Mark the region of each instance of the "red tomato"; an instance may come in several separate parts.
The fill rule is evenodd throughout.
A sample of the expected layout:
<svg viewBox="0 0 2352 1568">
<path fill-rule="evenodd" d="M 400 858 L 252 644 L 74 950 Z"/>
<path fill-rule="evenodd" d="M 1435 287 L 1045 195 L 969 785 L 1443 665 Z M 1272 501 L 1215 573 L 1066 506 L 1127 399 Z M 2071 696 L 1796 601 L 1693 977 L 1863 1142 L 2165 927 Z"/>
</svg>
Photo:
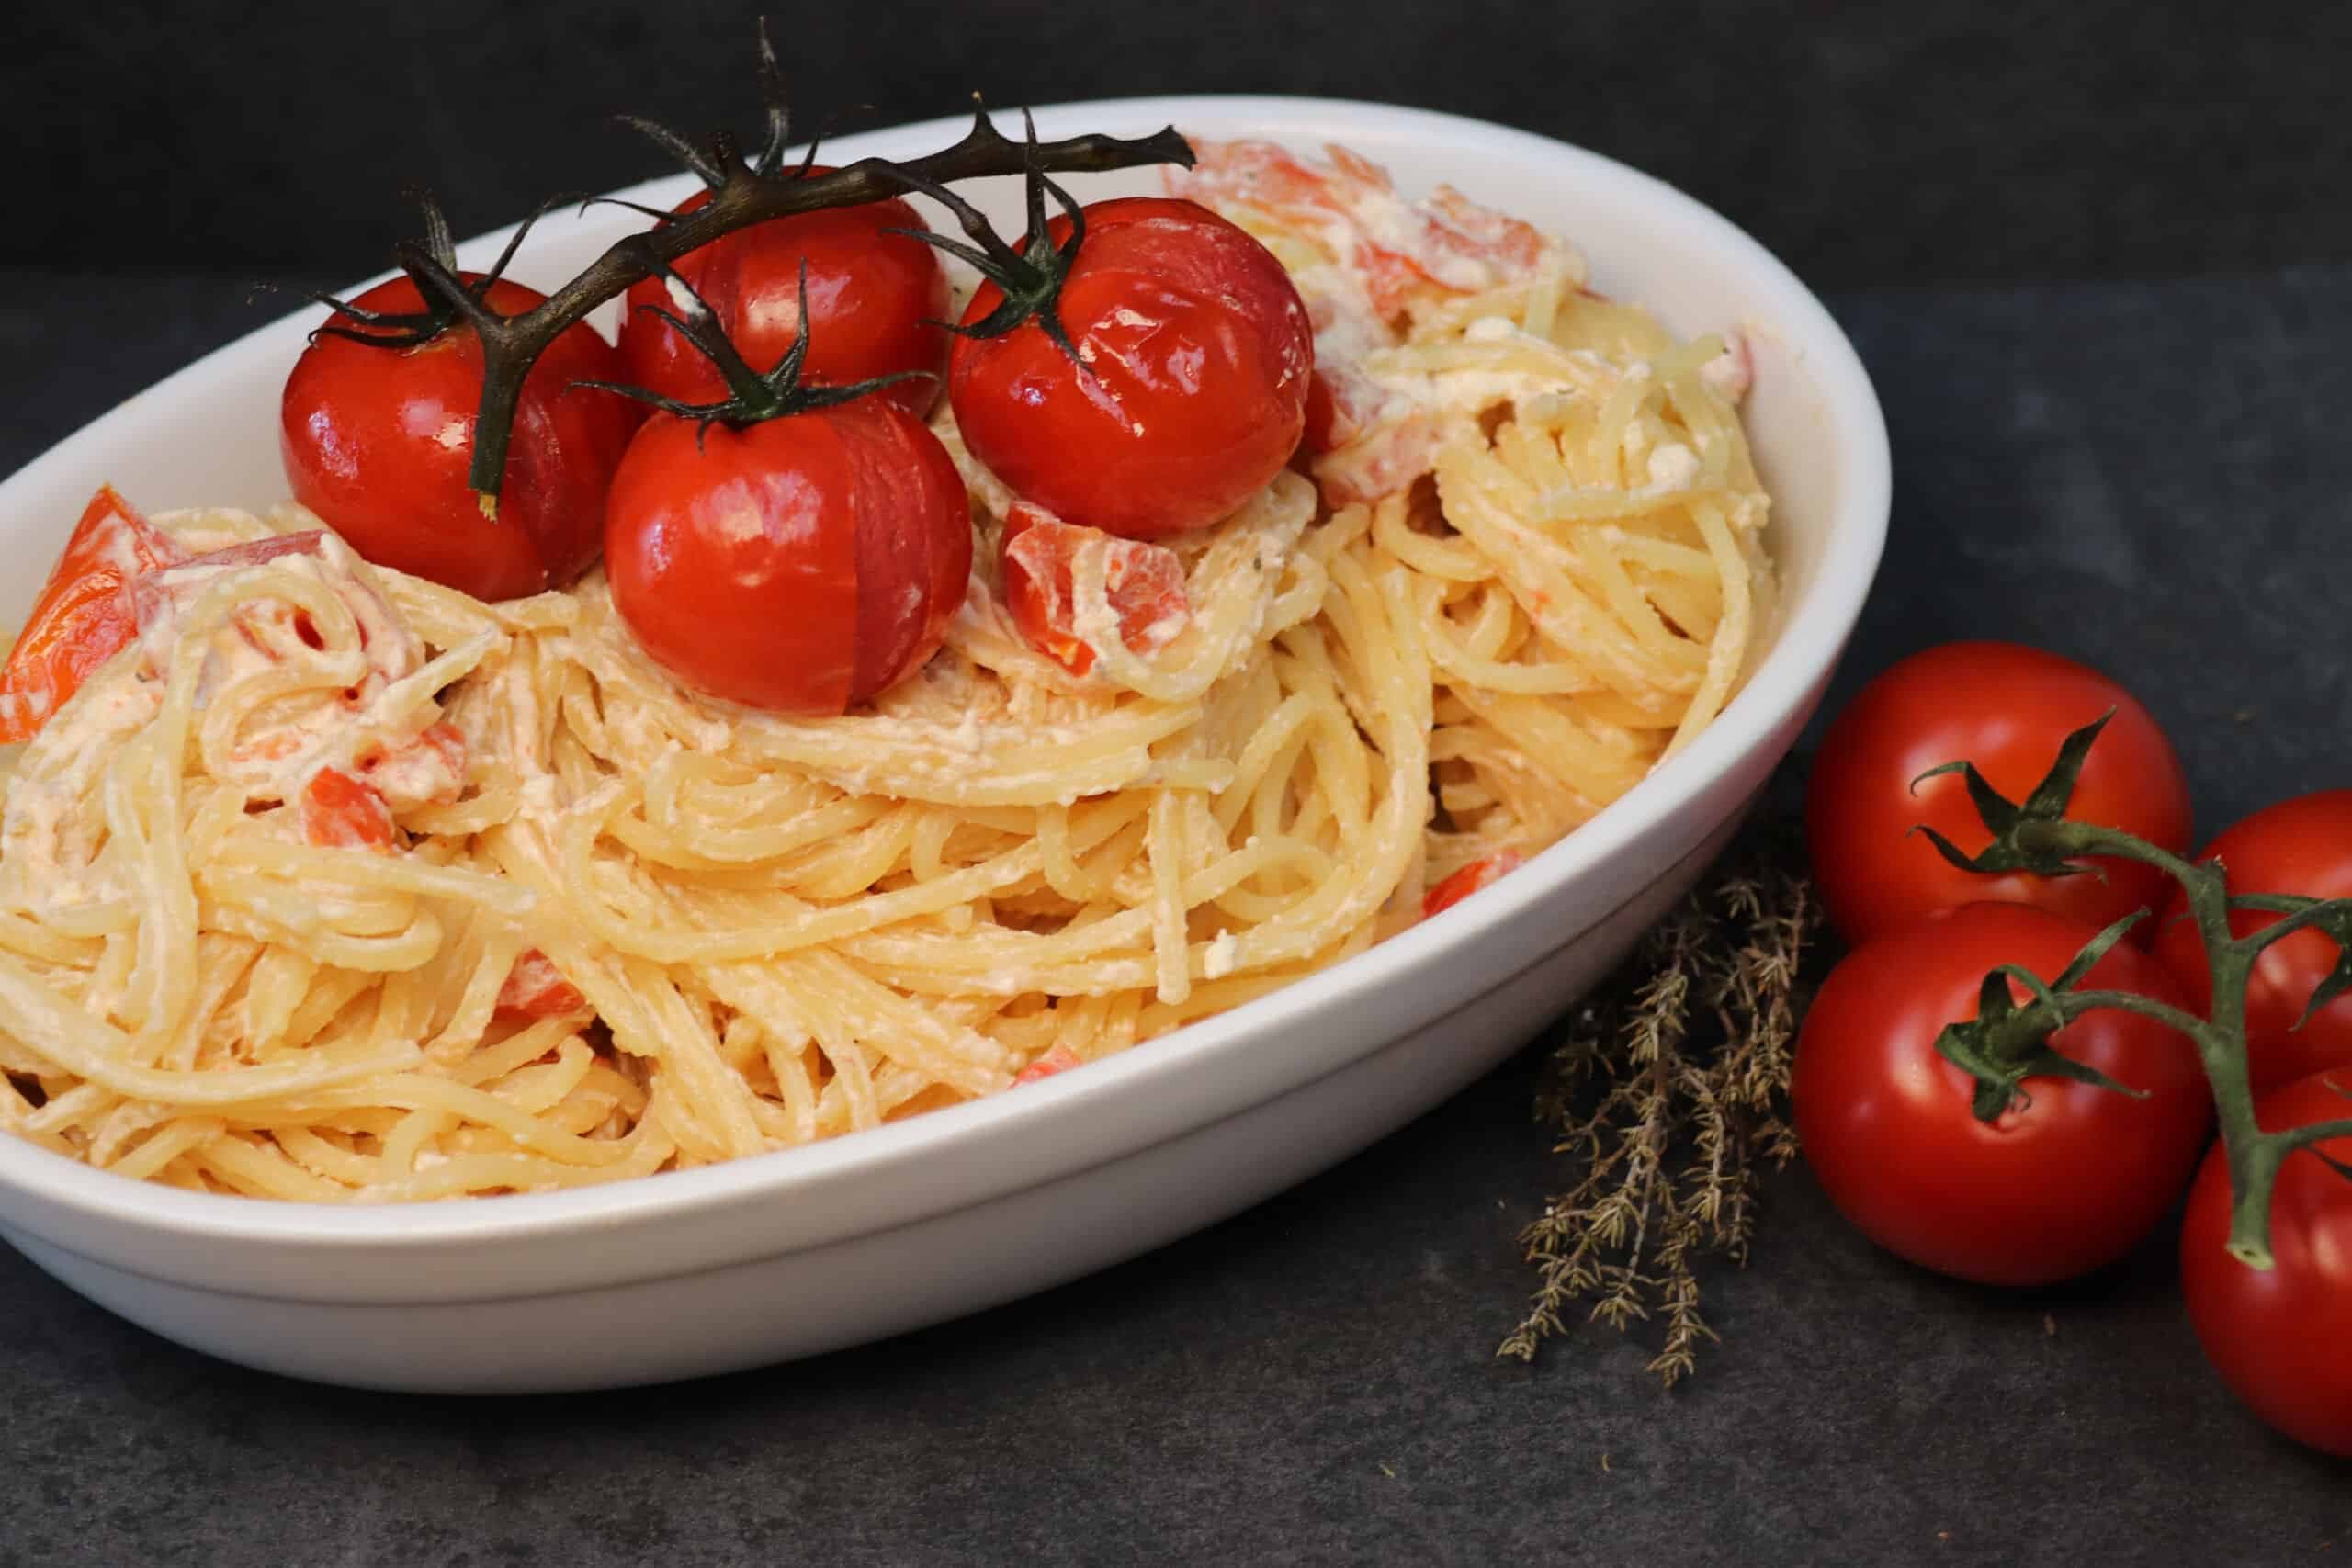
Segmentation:
<svg viewBox="0 0 2352 1568">
<path fill-rule="evenodd" d="M 1184 570 L 1175 552 L 1156 545 L 1108 536 L 1099 530 L 1065 524 L 1026 502 L 1014 502 L 1004 518 L 1000 563 L 1003 592 L 1011 616 L 1025 641 L 1074 674 L 1084 675 L 1095 663 L 1095 649 L 1076 632 L 1074 565 L 1082 549 L 1102 548 L 1105 598 L 1117 617 L 1121 642 L 1130 650 L 1145 654 L 1163 646 L 1180 631 L 1190 611 Z"/>
<path fill-rule="evenodd" d="M 300 797 L 300 813 L 306 839 L 314 845 L 389 852 L 396 840 L 391 815 L 384 796 L 371 785 L 330 766 L 315 773 Z"/>
<path fill-rule="evenodd" d="M 2326 1068 L 2352 1066 L 2352 993 L 2337 996 L 2300 1029 L 2295 1028 L 2315 988 L 2335 964 L 2339 949 L 2322 932 L 2308 931 L 2288 936 L 2262 952 L 2248 983 L 2245 1030 L 2256 1093 Z M 2352 897 L 2352 789 L 2314 794 L 2268 807 L 2228 829 L 2197 857 L 2221 859 L 2233 894 L 2268 893 L 2330 898 Z M 2199 1012 L 2211 1003 L 2211 973 L 2198 929 L 2183 916 L 2186 903 L 2176 891 L 2154 948 Z M 2255 911 L 2236 911 L 2231 916 L 2233 934 L 2245 936 L 2279 918 Z"/>
<path fill-rule="evenodd" d="M 715 312 L 718 325 L 753 369 L 772 369 L 799 335 L 800 268 L 805 260 L 808 306 L 815 328 L 800 375 L 805 385 L 843 385 L 899 372 L 923 371 L 933 377 L 898 383 L 882 393 L 921 418 L 933 406 L 947 365 L 950 334 L 933 323 L 947 319 L 952 299 L 945 274 L 932 246 L 888 229 L 921 230 L 922 220 L 905 201 L 895 199 L 774 219 L 717 240 L 673 264 Z M 729 393 L 713 364 L 648 306 L 678 313 L 664 279 L 651 277 L 630 288 L 618 343 L 628 382 L 687 403 L 717 403 Z M 674 209 L 683 215 L 707 205 L 710 193 L 701 191 Z"/>
<path fill-rule="evenodd" d="M 1128 537 L 1155 538 L 1201 526 L 1227 515 L 1274 477 L 1300 443 L 1313 364 L 1313 330 L 1295 286 L 1271 253 L 1239 228 L 1189 200 L 1135 197 L 1087 206 L 1085 236 L 1059 295 L 1058 314 L 1083 363 L 1074 362 L 1034 320 L 995 338 L 958 338 L 952 354 L 949 397 L 968 449 L 1016 492 L 1068 521 Z M 1003 299 L 995 284 L 983 283 L 963 316 L 966 326 L 985 319 Z M 1051 226 L 1057 244 L 1071 231 L 1067 215 Z"/>
<path fill-rule="evenodd" d="M 95 671 L 135 637 L 138 625 L 131 585 L 144 573 L 186 558 L 184 551 L 126 502 L 110 486 L 102 486 L 92 499 L 65 546 L 0 671 L 0 744 L 29 740 Z"/>
<path fill-rule="evenodd" d="M 1524 864 L 1526 856 L 1516 851 L 1504 851 L 1464 866 L 1430 889 L 1424 899 L 1424 919 L 1431 918 L 1494 883 Z"/>
<path fill-rule="evenodd" d="M 2290 1156 L 2278 1174 L 2270 1213 L 2271 1270 L 2256 1271 L 2227 1254 L 2232 1188 L 2223 1148 L 2218 1145 L 2209 1154 L 2191 1190 L 2181 1231 L 2181 1275 L 2188 1313 L 2205 1353 L 2228 1386 L 2263 1420 L 2295 1439 L 2336 1456 L 2352 1457 L 2352 1183 L 2306 1152 Z M 2256 1105 L 2257 1122 L 2267 1132 L 2352 1117 L 2352 1073 L 2315 1074 L 2267 1094 Z M 2352 1162 L 2352 1138 L 2338 1138 L 2316 1146 L 2335 1159 Z"/>
<path fill-rule="evenodd" d="M 490 600 L 519 597 L 566 584 L 594 563 L 610 478 L 643 413 L 639 405 L 611 392 L 571 386 L 576 380 L 620 380 L 620 356 L 583 322 L 567 329 L 535 364 L 523 385 L 496 514 L 486 517 L 468 479 L 483 367 L 480 343 L 470 328 L 458 323 L 418 348 L 387 349 L 322 334 L 305 350 L 286 384 L 281 407 L 281 456 L 293 493 L 369 560 Z M 383 313 L 422 310 L 417 286 L 403 276 L 366 291 L 353 305 Z M 491 308 L 510 314 L 540 303 L 544 297 L 522 285 L 501 280 L 484 297 Z"/>
<path fill-rule="evenodd" d="M 2028 1100 L 1988 1126 L 1972 1113 L 1974 1081 L 1934 1048 L 1946 1023 L 1973 1019 L 1983 977 L 2000 964 L 2017 964 L 2047 980 L 2060 973 L 2098 928 L 2028 906 L 1976 903 L 1873 939 L 1845 957 L 1826 980 L 1801 1029 L 1792 1089 L 1799 1137 L 1811 1168 L 1838 1210 L 1881 1247 L 1936 1271 L 1988 1284 L 2033 1285 L 2072 1278 L 2113 1262 L 2152 1230 L 2181 1190 L 2202 1149 L 2211 1117 L 2207 1088 L 2192 1044 L 2162 1024 L 2117 1009 L 2090 1012 L 2055 1034 L 2055 1049 L 2149 1095 L 2144 1100 L 2055 1076 L 2025 1079 Z M 2179 994 L 2159 964 L 2137 949 L 2120 945 L 2089 972 L 2088 987 L 2132 991 L 2178 1006 Z"/>
<path fill-rule="evenodd" d="M 1815 874 L 1832 920 L 1849 940 L 1856 942 L 1939 910 L 1982 899 L 2030 903 L 2102 927 L 2138 908 L 2157 909 L 2170 885 L 2158 870 L 2134 863 L 2102 859 L 2105 878 L 2088 874 L 2048 879 L 2019 874 L 1980 876 L 1950 865 L 1914 825 L 1933 827 L 1973 855 L 1989 840 L 1959 775 L 1945 774 L 1911 786 L 1919 774 L 1946 762 L 1967 760 L 2006 797 L 2020 803 L 2047 773 L 2065 736 L 2113 708 L 2114 715 L 2084 762 L 2066 813 L 2073 819 L 2122 829 L 2176 853 L 2186 851 L 2191 821 L 2186 778 L 2173 749 L 2146 710 L 2128 692 L 2095 671 L 2041 650 L 1995 642 L 1960 642 L 1931 648 L 1894 666 L 1863 689 L 1831 726 L 1815 760 L 1807 789 L 1806 830 Z M 2144 943 L 2153 920 L 2133 932 Z"/>
<path fill-rule="evenodd" d="M 656 414 L 639 434 L 613 482 L 606 527 L 607 569 L 616 606 L 649 653 L 686 684 L 718 697 L 787 714 L 837 714 L 886 688 L 933 656 L 967 591 L 972 546 L 968 500 L 952 459 L 930 430 L 898 404 L 874 397 L 732 429 Z"/>
<path fill-rule="evenodd" d="M 570 1015 L 587 1010 L 586 998 L 564 977 L 544 953 L 535 947 L 519 955 L 503 987 L 495 1005 L 499 1013 L 534 1020 Z"/>
</svg>

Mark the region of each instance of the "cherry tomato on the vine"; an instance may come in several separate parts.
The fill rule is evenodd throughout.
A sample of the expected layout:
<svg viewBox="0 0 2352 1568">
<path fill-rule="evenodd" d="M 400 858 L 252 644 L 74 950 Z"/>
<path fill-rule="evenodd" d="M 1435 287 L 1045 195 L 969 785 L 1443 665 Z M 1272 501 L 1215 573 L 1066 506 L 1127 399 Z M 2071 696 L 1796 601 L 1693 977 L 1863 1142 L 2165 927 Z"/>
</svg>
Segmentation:
<svg viewBox="0 0 2352 1568">
<path fill-rule="evenodd" d="M 1132 538 L 1156 538 L 1208 525 L 1229 513 L 1281 471 L 1300 443 L 1313 364 L 1313 331 L 1305 307 L 1283 265 L 1252 236 L 1203 207 L 1182 199 L 1133 197 L 1085 207 L 1085 234 L 1055 307 L 1078 355 L 1075 361 L 1034 319 L 995 338 L 958 338 L 950 363 L 950 400 L 968 449 L 1013 491 L 1070 523 Z M 995 283 L 982 283 L 964 315 L 967 327 L 986 319 L 1004 299 Z M 1066 214 L 1051 225 L 1057 245 L 1072 231 Z"/>
<path fill-rule="evenodd" d="M 2066 810 L 2069 819 L 2122 829 L 2175 853 L 2186 850 L 2191 821 L 2187 782 L 2176 752 L 2145 708 L 2122 687 L 2090 668 L 2038 649 L 1996 642 L 1956 642 L 1928 649 L 1896 664 L 1864 687 L 1830 727 L 1813 766 L 1804 808 L 1813 870 L 1833 923 L 1855 942 L 1939 910 L 1983 899 L 2029 903 L 2103 927 L 2134 910 L 2158 908 L 2171 885 L 2159 870 L 2134 863 L 2097 860 L 2104 874 L 2046 878 L 2018 873 L 1983 876 L 1951 866 L 1914 826 L 1932 827 L 1972 855 L 1990 840 L 1960 776 L 1914 780 L 1944 762 L 1971 761 L 1995 790 L 2019 803 L 2046 776 L 2066 736 L 2112 709 L 2114 715 L 2086 758 Z M 2144 943 L 2153 921 L 2132 933 Z"/>
<path fill-rule="evenodd" d="M 799 377 L 803 385 L 845 385 L 901 372 L 926 371 L 930 377 L 896 383 L 880 393 L 922 417 L 937 400 L 951 336 L 938 322 L 947 318 L 952 299 L 944 270 L 931 245 L 888 229 L 920 230 L 922 220 L 905 201 L 894 199 L 776 218 L 724 236 L 673 264 L 718 317 L 718 325 L 754 370 L 770 370 L 799 336 L 802 265 L 813 332 Z M 675 311 L 667 280 L 655 276 L 630 288 L 618 344 L 630 383 L 687 403 L 715 403 L 728 396 L 727 384 L 708 358 L 647 306 Z M 700 191 L 673 209 L 682 216 L 707 204 L 710 193 Z"/>
<path fill-rule="evenodd" d="M 566 584 L 594 562 L 610 479 L 644 413 L 629 400 L 573 382 L 619 379 L 617 353 L 583 322 L 566 329 L 530 368 L 518 399 L 506 467 L 494 514 L 487 515 L 468 480 L 484 364 L 478 337 L 459 322 L 418 347 L 391 349 L 322 334 L 306 349 L 286 383 L 281 408 L 281 456 L 295 498 L 320 516 L 368 560 L 492 600 L 523 596 Z M 403 276 L 380 284 L 351 303 L 382 314 L 423 310 L 416 284 Z M 544 295 L 503 279 L 483 296 L 491 309 L 511 315 L 542 302 Z M 354 328 L 362 324 L 338 314 L 330 324 Z"/>
<path fill-rule="evenodd" d="M 2257 1093 L 2326 1068 L 2352 1066 L 2352 993 L 2340 994 L 2297 1028 L 2315 988 L 2335 964 L 2339 949 L 2321 931 L 2305 931 L 2284 937 L 2262 951 L 2248 982 L 2245 1023 L 2253 1086 Z M 2329 898 L 2352 897 L 2352 789 L 2312 794 L 2270 806 L 2231 827 L 2199 853 L 2198 860 L 2221 859 L 2233 895 L 2264 893 Z M 2199 1012 L 2211 1005 L 2211 976 L 2200 936 L 2176 891 L 2154 947 Z M 2242 909 L 2230 917 L 2233 935 L 2246 936 L 2281 917 Z"/>
<path fill-rule="evenodd" d="M 2208 1090 L 2192 1044 L 2165 1025 L 2123 1010 L 2094 1010 L 2052 1035 L 2055 1050 L 2147 1095 L 2141 1099 L 2067 1077 L 2028 1077 L 2024 1099 L 1989 1125 L 1973 1114 L 1973 1080 L 1935 1049 L 1945 1024 L 1974 1019 L 1984 976 L 2007 963 L 2050 980 L 2098 933 L 2098 928 L 2025 905 L 1981 903 L 1960 908 L 1871 940 L 1849 953 L 1828 976 L 1802 1025 L 1791 1092 L 1804 1156 L 1833 1203 L 1874 1242 L 1917 1264 L 1959 1278 L 1996 1285 L 2036 1285 L 2085 1274 L 2121 1257 L 2152 1230 L 2184 1187 L 2203 1146 L 2211 1117 Z M 2088 973 L 2086 988 L 2132 991 L 2177 1006 L 2180 995 L 2160 964 L 2136 948 L 2117 946 Z"/>
<path fill-rule="evenodd" d="M 931 657 L 966 593 L 973 548 L 968 498 L 951 457 L 928 428 L 897 403 L 874 395 L 737 428 L 655 414 L 637 435 L 613 482 L 605 534 L 606 568 L 616 609 L 650 655 L 689 687 L 763 709 L 804 715 L 838 714 L 890 685 Z"/>
<path fill-rule="evenodd" d="M 2218 1145 L 2208 1156 L 2192 1189 L 2182 1225 L 2179 1265 L 2188 1312 L 2206 1355 L 2229 1387 L 2264 1421 L 2298 1440 L 2335 1455 L 2352 1457 L 2352 1183 L 2308 1151 L 2290 1154 L 2278 1170 L 2269 1213 L 2273 1269 L 2256 1271 L 2227 1253 L 2233 1193 L 2224 1149 Z M 2352 1071 L 2316 1074 L 2273 1090 L 2256 1103 L 2256 1121 L 2267 1132 L 2352 1118 Z M 2340 1161 L 2352 1161 L 2352 1138 L 2324 1141 L 2317 1149 Z"/>
</svg>

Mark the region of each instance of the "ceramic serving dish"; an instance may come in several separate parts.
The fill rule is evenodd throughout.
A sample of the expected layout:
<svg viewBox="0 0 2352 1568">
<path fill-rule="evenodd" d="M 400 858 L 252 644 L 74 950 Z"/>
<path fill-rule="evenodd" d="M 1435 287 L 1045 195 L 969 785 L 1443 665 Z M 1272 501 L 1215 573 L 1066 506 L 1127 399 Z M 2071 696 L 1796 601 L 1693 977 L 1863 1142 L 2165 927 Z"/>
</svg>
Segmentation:
<svg viewBox="0 0 2352 1568">
<path fill-rule="evenodd" d="M 1826 682 L 1879 563 L 1889 503 L 1889 458 L 1882 412 L 1852 348 L 1815 298 L 1732 223 L 1665 185 L 1591 152 L 1464 118 L 1334 100 L 1213 96 L 1121 100 L 1039 110 L 1040 134 L 1141 133 L 1169 123 L 1207 137 L 1263 136 L 1307 149 L 1339 141 L 1387 165 L 1408 194 L 1442 182 L 1574 240 L 1604 292 L 1647 304 L 1681 333 L 1744 326 L 1757 359 L 1747 426 L 1774 505 L 1771 543 L 1784 580 L 1777 620 L 1743 690 L 1710 730 L 1594 821 L 1474 900 L 1294 987 L 1102 1063 L 1020 1090 L 815 1146 L 601 1189 L 420 1206 L 339 1208 L 193 1194 L 115 1178 L 0 1135 L 0 1234 L 42 1268 L 97 1303 L 181 1344 L 253 1366 L 327 1382 L 412 1391 L 493 1392 L 607 1387 L 722 1371 L 864 1342 L 1003 1302 L 1134 1256 L 1240 1210 L 1358 1150 L 1494 1066 L 1591 985 L 1697 876 L 1796 736 Z M 130 400 L 0 485 L 0 551 L 17 565 L 0 586 L 0 621 L 21 617 L 48 560 L 96 485 L 109 480 L 148 509 L 211 502 L 261 507 L 284 496 L 276 437 L 278 391 L 316 311 L 270 324 Z M 545 286 L 568 276 L 636 219 L 602 208 L 535 236 L 515 275 Z M 910 156 L 954 141 L 963 122 L 944 120 L 842 139 L 827 156 Z M 1069 180 L 1082 199 L 1158 188 L 1149 171 Z M 1018 187 L 1004 180 L 973 188 L 1000 222 L 1017 230 Z M 674 179 L 626 194 L 664 207 L 686 188 Z M 464 246 L 468 265 L 487 265 L 503 234 Z"/>
</svg>

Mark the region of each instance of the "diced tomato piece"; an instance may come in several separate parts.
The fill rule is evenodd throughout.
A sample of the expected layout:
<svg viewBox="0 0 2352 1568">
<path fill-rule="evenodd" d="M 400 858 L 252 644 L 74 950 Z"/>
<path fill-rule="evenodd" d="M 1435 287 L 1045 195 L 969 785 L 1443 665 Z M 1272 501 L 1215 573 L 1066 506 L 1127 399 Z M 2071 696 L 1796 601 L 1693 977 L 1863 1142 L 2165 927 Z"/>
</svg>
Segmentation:
<svg viewBox="0 0 2352 1568">
<path fill-rule="evenodd" d="M 447 803 L 457 801 L 464 791 L 469 752 L 463 734 L 449 721 L 436 721 L 413 739 L 370 758 L 362 769 L 368 782 L 389 799 L 407 804 Z"/>
<path fill-rule="evenodd" d="M 1335 507 L 1357 502 L 1373 502 L 1405 490 L 1415 480 L 1433 468 L 1442 442 L 1439 424 L 1426 411 L 1415 409 L 1400 419 L 1363 431 L 1316 457 L 1309 468 L 1327 503 Z"/>
<path fill-rule="evenodd" d="M 1549 242 L 1531 226 L 1472 201 L 1449 186 L 1441 186 L 1426 200 L 1403 203 L 1385 168 L 1341 146 L 1327 146 L 1328 166 L 1316 164 L 1268 141 L 1194 142 L 1195 165 L 1168 176 L 1170 191 L 1216 205 L 1221 202 L 1252 207 L 1304 229 L 1329 232 L 1335 220 L 1346 230 L 1346 251 L 1337 258 L 1357 272 L 1377 313 L 1392 320 L 1416 293 L 1432 287 L 1456 293 L 1528 275 L 1539 265 Z M 1464 276 L 1462 262 L 1478 263 L 1478 271 Z"/>
<path fill-rule="evenodd" d="M 1035 1082 L 1082 1064 L 1082 1059 L 1069 1047 L 1057 1045 L 1033 1061 L 1016 1075 L 1013 1080 L 1015 1086 Z"/>
<path fill-rule="evenodd" d="M 1461 868 L 1429 891 L 1424 898 L 1424 919 L 1432 917 L 1489 886 L 1525 863 L 1526 857 L 1518 851 L 1506 850 Z"/>
<path fill-rule="evenodd" d="M 1152 652 L 1177 636 L 1190 612 L 1182 562 L 1166 547 L 1061 522 L 1045 509 L 1015 502 L 1005 517 L 1001 554 L 1002 589 L 1014 623 L 1028 644 L 1074 674 L 1085 674 L 1095 661 L 1095 651 L 1075 628 L 1074 563 L 1081 551 L 1091 548 L 1105 551 L 1103 577 L 1108 602 L 1117 615 L 1121 641 L 1138 654 Z"/>
<path fill-rule="evenodd" d="M 109 486 L 102 486 L 89 503 L 51 572 L 0 673 L 0 743 L 29 740 L 96 670 L 133 640 L 137 631 L 136 615 L 125 588 L 141 574 L 185 558 L 180 547 L 135 511 Z"/>
<path fill-rule="evenodd" d="M 311 530 L 238 544 L 193 557 L 185 557 L 140 573 L 128 585 L 137 635 L 150 643 L 151 649 L 168 642 L 176 615 L 222 570 L 260 565 L 290 555 L 317 555 L 326 536 L 322 530 Z M 238 625 L 255 649 L 263 647 L 252 627 L 242 619 Z"/>
<path fill-rule="evenodd" d="M 537 1020 L 587 1011 L 588 1004 L 582 993 L 569 982 L 542 951 L 534 948 L 519 955 L 503 985 L 495 1006 L 500 1013 Z"/>
<path fill-rule="evenodd" d="M 306 786 L 300 799 L 300 815 L 306 839 L 314 845 L 389 852 L 395 843 L 395 830 L 390 807 L 383 795 L 368 784 L 338 769 L 322 767 Z"/>
<path fill-rule="evenodd" d="M 1548 243 L 1544 234 L 1531 225 L 1467 198 L 1450 186 L 1440 185 L 1423 206 L 1430 216 L 1431 238 L 1441 248 L 1493 265 L 1508 276 L 1532 273 L 1540 263 Z"/>
</svg>

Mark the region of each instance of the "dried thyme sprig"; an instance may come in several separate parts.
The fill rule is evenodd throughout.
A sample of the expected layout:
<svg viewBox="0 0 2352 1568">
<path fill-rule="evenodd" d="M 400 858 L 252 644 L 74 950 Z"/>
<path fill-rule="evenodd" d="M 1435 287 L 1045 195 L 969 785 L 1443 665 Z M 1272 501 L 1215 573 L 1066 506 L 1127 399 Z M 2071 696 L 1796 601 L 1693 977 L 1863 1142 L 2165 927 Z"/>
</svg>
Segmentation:
<svg viewBox="0 0 2352 1568">
<path fill-rule="evenodd" d="M 1655 929 L 1579 1013 L 1572 1033 L 1549 1057 L 1536 1098 L 1536 1119 L 1552 1129 L 1576 1179 L 1520 1237 L 1541 1277 L 1529 1314 L 1498 1352 L 1531 1360 L 1543 1340 L 1565 1332 L 1571 1309 L 1623 1330 L 1637 1321 L 1663 1320 L 1664 1337 L 1650 1367 L 1669 1386 L 1694 1370 L 1701 1343 L 1717 1337 L 1701 1313 L 1700 1265 L 1712 1257 L 1744 1263 L 1755 1220 L 1755 1183 L 1762 1167 L 1785 1165 L 1798 1147 L 1785 1111 L 1805 967 L 1821 920 L 1794 831 L 1776 823 L 1751 826 L 1692 895 Z"/>
</svg>

